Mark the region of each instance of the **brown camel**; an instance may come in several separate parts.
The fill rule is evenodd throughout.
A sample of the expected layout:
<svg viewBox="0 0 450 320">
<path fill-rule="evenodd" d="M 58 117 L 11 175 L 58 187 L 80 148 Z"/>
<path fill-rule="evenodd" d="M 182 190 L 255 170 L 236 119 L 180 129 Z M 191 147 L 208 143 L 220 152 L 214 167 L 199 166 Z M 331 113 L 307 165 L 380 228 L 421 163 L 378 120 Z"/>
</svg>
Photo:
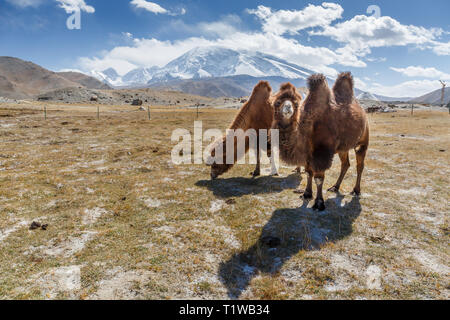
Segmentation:
<svg viewBox="0 0 450 320">
<path fill-rule="evenodd" d="M 308 80 L 309 94 L 303 104 L 295 87 L 289 83 L 282 85 L 280 91 L 273 99 L 275 114 L 272 129 L 279 129 L 280 143 L 280 158 L 289 164 L 300 166 L 305 165 L 308 176 L 307 187 L 303 194 L 305 199 L 312 199 L 312 181 L 314 177 L 317 188 L 317 195 L 313 209 L 321 211 L 325 210 L 325 204 L 323 199 L 322 190 L 326 170 L 330 169 L 335 153 L 339 154 L 341 162 L 341 171 L 338 181 L 329 191 L 339 192 L 340 186 L 349 167 L 349 150 L 354 149 L 356 153 L 357 165 L 357 181 L 353 191 L 354 195 L 359 195 L 361 191 L 360 183 L 364 166 L 364 162 L 369 143 L 369 126 L 365 112 L 355 99 L 353 91 L 354 85 L 351 73 L 341 73 L 336 81 L 332 92 L 329 88 L 325 76 L 320 74 L 311 76 Z"/>
<path fill-rule="evenodd" d="M 242 107 L 236 116 L 229 128 L 234 130 L 241 129 L 245 132 L 250 129 L 256 130 L 257 134 L 257 162 L 255 170 L 252 174 L 255 177 L 260 175 L 260 164 L 261 148 L 259 138 L 259 130 L 264 129 L 269 132 L 272 124 L 274 111 L 270 102 L 271 98 L 271 87 L 267 81 L 260 81 L 254 89 L 250 98 Z M 233 164 L 226 164 L 226 135 L 216 143 L 222 144 L 223 156 L 223 164 L 212 163 L 211 167 L 211 178 L 215 179 L 230 170 L 233 166 Z M 234 164 L 237 160 L 237 138 L 234 138 Z M 249 138 L 246 136 L 245 145 L 245 152 L 249 151 Z M 268 140 L 267 153 L 270 158 L 271 155 L 271 151 L 269 135 Z M 215 158 L 215 148 L 216 144 L 215 143 L 211 151 L 211 157 Z M 277 176 L 277 172 L 273 163 L 272 166 L 272 174 Z"/>
</svg>

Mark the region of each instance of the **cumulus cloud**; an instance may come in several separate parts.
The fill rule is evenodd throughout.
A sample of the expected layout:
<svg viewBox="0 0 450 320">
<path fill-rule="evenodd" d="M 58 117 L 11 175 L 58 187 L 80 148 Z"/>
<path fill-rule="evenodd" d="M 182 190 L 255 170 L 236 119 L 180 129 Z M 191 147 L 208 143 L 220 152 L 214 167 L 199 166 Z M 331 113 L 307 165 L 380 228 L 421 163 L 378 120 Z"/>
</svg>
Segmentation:
<svg viewBox="0 0 450 320">
<path fill-rule="evenodd" d="M 287 33 L 292 34 L 296 34 L 301 30 L 314 27 L 323 27 L 327 26 L 336 20 L 342 17 L 344 10 L 339 4 L 324 2 L 321 6 L 309 5 L 302 10 L 286 10 L 272 11 L 272 9 L 261 5 L 255 10 L 247 10 L 248 13 L 256 15 L 262 22 L 263 26 L 263 32 L 272 33 L 280 35 Z"/>
<path fill-rule="evenodd" d="M 386 85 L 375 83 L 370 86 L 370 92 L 381 95 L 385 96 L 394 97 L 416 97 L 424 95 L 441 87 L 438 81 L 426 80 L 413 80 L 394 85 L 386 86 Z"/>
<path fill-rule="evenodd" d="M 440 56 L 445 56 L 450 55 L 450 41 L 445 43 L 434 41 L 433 41 L 431 46 L 428 46 L 428 49 L 430 49 L 436 54 Z"/>
<path fill-rule="evenodd" d="M 95 13 L 95 7 L 86 4 L 84 0 L 54 0 L 58 5 L 68 13 L 72 13 L 79 10 L 89 13 Z M 37 7 L 46 1 L 44 0 L 5 0 L 8 2 L 20 8 L 33 7 Z"/>
<path fill-rule="evenodd" d="M 139 9 L 143 9 L 149 12 L 156 14 L 166 14 L 174 16 L 175 15 L 183 15 L 187 12 L 185 8 L 181 8 L 178 12 L 168 10 L 164 8 L 158 4 L 157 3 L 144 0 L 133 0 L 130 2 L 135 8 Z"/>
<path fill-rule="evenodd" d="M 230 31 L 230 33 L 214 39 L 207 39 L 203 37 L 191 37 L 176 41 L 163 41 L 156 39 L 134 39 L 132 45 L 117 47 L 103 54 L 99 57 L 91 58 L 87 57 L 80 59 L 81 68 L 91 70 L 101 70 L 111 67 L 115 67 L 119 73 L 125 73 L 136 67 L 162 66 L 193 48 L 201 46 L 219 46 L 236 50 L 243 49 L 262 52 L 273 55 L 304 67 L 325 73 L 330 76 L 335 76 L 338 72 L 329 65 L 337 64 L 348 66 L 362 66 L 364 63 L 345 53 L 341 54 L 324 47 L 312 47 L 303 45 L 295 39 L 285 38 L 279 35 L 256 32 L 248 32 Z"/>
<path fill-rule="evenodd" d="M 13 5 L 21 8 L 32 7 L 37 7 L 44 2 L 42 1 L 44 0 L 7 0 L 5 1 Z"/>
<path fill-rule="evenodd" d="M 367 55 L 372 47 L 382 47 L 414 45 L 423 45 L 435 40 L 443 34 L 443 30 L 438 28 L 433 28 L 429 29 L 412 25 L 404 25 L 392 18 L 387 16 L 378 17 L 372 16 L 358 15 L 350 20 L 334 25 L 325 26 L 322 30 L 310 31 L 310 35 L 318 35 L 330 37 L 336 41 L 347 44 L 344 50 L 350 50 L 359 55 Z"/>
<path fill-rule="evenodd" d="M 81 69 L 89 71 L 94 70 L 101 71 L 112 66 L 120 74 L 124 74 L 137 67 L 163 66 L 172 60 L 178 57 L 188 51 L 198 46 L 204 46 L 213 45 L 213 42 L 202 38 L 193 37 L 182 41 L 162 41 L 155 39 L 133 39 L 133 45 L 129 46 L 119 46 L 103 54 L 99 57 L 90 58 L 84 57 L 79 59 L 79 64 Z"/>
<path fill-rule="evenodd" d="M 76 11 L 83 11 L 87 13 L 93 13 L 95 12 L 95 8 L 91 6 L 86 4 L 84 0 L 55 0 L 60 4 L 58 5 L 68 13 L 72 13 Z"/>
<path fill-rule="evenodd" d="M 304 67 L 334 77 L 337 73 L 336 66 L 351 67 L 367 67 L 366 62 L 385 62 L 386 58 L 369 56 L 371 48 L 378 47 L 403 46 L 414 45 L 422 49 L 430 48 L 443 54 L 450 50 L 449 45 L 438 42 L 444 31 L 440 29 L 408 25 L 404 25 L 390 17 L 356 16 L 347 21 L 335 23 L 343 15 L 343 9 L 339 4 L 325 3 L 321 5 L 309 5 L 302 10 L 274 10 L 268 7 L 260 6 L 247 12 L 257 17 L 261 22 L 261 29 L 254 31 L 243 31 L 239 16 L 231 15 L 212 22 L 201 22 L 193 25 L 189 25 L 180 20 L 170 22 L 164 28 L 181 30 L 190 35 L 183 39 L 171 41 L 153 38 L 134 39 L 130 34 L 127 44 L 99 54 L 95 57 L 84 57 L 79 59 L 78 67 L 87 71 L 99 71 L 113 66 L 121 75 L 137 67 L 163 66 L 191 49 L 201 46 L 220 46 L 232 49 L 243 49 L 267 53 Z M 400 95 L 415 96 L 419 92 L 425 92 L 434 86 L 431 81 L 411 81 L 395 86 L 384 87 L 376 84 L 375 88 L 379 94 L 399 96 Z M 337 48 L 316 46 L 309 46 L 292 36 L 306 29 L 310 36 L 320 35 L 335 40 Z M 358 85 L 363 90 L 372 90 L 372 85 L 368 79 L 355 78 Z M 149 1 L 134 0 L 130 3 L 145 5 Z"/>
<path fill-rule="evenodd" d="M 167 14 L 168 12 L 169 11 L 165 9 L 156 3 L 143 0 L 132 0 L 131 3 L 133 5 L 137 8 L 144 9 L 150 12 L 157 14 Z"/>
<path fill-rule="evenodd" d="M 426 68 L 419 66 L 410 66 L 406 68 L 399 68 L 391 67 L 390 69 L 394 71 L 402 74 L 409 77 L 424 78 L 441 79 L 446 80 L 450 80 L 450 74 L 440 71 L 433 67 Z"/>
</svg>

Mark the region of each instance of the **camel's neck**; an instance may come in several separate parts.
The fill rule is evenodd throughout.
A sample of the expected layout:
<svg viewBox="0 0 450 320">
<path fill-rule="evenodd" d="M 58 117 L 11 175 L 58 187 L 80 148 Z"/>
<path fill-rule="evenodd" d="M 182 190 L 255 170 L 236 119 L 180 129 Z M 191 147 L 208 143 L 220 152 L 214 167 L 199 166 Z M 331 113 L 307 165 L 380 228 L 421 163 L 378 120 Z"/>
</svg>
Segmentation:
<svg viewBox="0 0 450 320">
<path fill-rule="evenodd" d="M 305 165 L 306 161 L 307 149 L 307 141 L 305 137 L 305 131 L 300 122 L 300 117 L 289 126 L 290 127 L 284 128 L 280 127 L 279 129 L 280 155 L 281 159 L 285 162 L 292 165 Z"/>
<path fill-rule="evenodd" d="M 316 114 L 320 113 L 326 109 L 327 109 L 330 103 L 331 97 L 331 93 L 328 87 L 324 86 L 317 88 L 314 92 L 310 92 L 310 93 L 305 101 L 304 108 L 305 112 L 309 114 Z"/>
</svg>

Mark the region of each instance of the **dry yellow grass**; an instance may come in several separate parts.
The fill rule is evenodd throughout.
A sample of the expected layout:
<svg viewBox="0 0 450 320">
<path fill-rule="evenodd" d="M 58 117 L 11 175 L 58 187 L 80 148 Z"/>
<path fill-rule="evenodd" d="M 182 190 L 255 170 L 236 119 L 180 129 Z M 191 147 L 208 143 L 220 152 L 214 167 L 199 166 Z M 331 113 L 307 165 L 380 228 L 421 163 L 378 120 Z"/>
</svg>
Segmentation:
<svg viewBox="0 0 450 320">
<path fill-rule="evenodd" d="M 49 106 L 48 121 L 43 120 L 42 105 L 1 106 L 0 113 L 0 298 L 7 299 L 144 299 L 215 298 L 270 299 L 380 299 L 449 299 L 449 221 L 450 147 L 449 116 L 444 112 L 420 111 L 413 118 L 407 113 L 370 115 L 372 138 L 363 183 L 363 196 L 358 198 L 349 197 L 355 178 L 354 160 L 342 187 L 342 195 L 326 194 L 327 211 L 316 213 L 293 192 L 300 178 L 291 172 L 293 168 L 281 167 L 281 177 L 262 177 L 252 180 L 248 174 L 253 166 L 238 166 L 218 181 L 210 182 L 208 168 L 202 165 L 176 166 L 170 162 L 171 132 L 177 128 L 192 129 L 197 111 L 162 107 L 152 110 L 152 120 L 148 122 L 146 112 L 129 107 L 101 107 L 101 119 L 96 121 L 96 106 Z M 202 109 L 199 114 L 205 128 L 226 128 L 236 112 L 231 110 Z M 326 179 L 326 187 L 335 183 L 340 161 L 336 160 Z M 282 241 L 276 248 L 268 248 L 260 239 L 268 236 L 277 237 Z M 27 230 L 33 220 L 50 225 L 47 230 Z"/>
</svg>

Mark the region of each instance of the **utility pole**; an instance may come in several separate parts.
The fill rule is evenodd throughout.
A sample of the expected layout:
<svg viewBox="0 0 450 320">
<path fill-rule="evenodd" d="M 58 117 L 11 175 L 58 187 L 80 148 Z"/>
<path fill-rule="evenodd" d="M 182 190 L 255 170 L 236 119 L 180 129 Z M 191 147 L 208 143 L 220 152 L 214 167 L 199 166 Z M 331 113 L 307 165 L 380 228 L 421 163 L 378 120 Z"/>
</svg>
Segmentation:
<svg viewBox="0 0 450 320">
<path fill-rule="evenodd" d="M 439 80 L 442 86 L 441 102 L 441 107 L 445 106 L 444 105 L 445 92 L 446 84 L 444 81 L 440 80 Z"/>
</svg>

